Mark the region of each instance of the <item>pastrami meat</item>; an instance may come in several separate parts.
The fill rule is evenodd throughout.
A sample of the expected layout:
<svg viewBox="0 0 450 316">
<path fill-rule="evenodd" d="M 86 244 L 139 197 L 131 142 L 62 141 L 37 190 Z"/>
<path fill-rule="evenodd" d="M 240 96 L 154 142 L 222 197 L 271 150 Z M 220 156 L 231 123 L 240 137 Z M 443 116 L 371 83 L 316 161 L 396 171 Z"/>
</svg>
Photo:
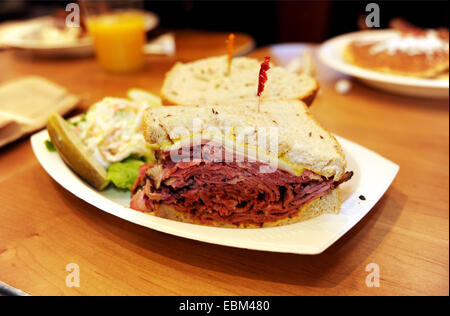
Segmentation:
<svg viewBox="0 0 450 316">
<path fill-rule="evenodd" d="M 207 224 L 219 222 L 237 225 L 261 225 L 265 223 L 296 216 L 302 206 L 329 193 L 342 183 L 349 180 L 354 172 L 346 172 L 338 182 L 305 169 L 300 176 L 293 175 L 281 169 L 277 169 L 269 173 L 260 173 L 263 163 L 246 159 L 239 161 L 224 162 L 218 161 L 213 156 L 174 162 L 168 151 L 161 154 L 159 164 L 146 164 L 140 167 L 139 176 L 132 189 L 133 196 L 130 207 L 143 212 L 151 212 L 156 211 L 160 203 L 170 206 L 179 212 L 187 214 L 198 223 Z M 192 147 L 189 152 L 191 159 L 193 155 Z"/>
</svg>

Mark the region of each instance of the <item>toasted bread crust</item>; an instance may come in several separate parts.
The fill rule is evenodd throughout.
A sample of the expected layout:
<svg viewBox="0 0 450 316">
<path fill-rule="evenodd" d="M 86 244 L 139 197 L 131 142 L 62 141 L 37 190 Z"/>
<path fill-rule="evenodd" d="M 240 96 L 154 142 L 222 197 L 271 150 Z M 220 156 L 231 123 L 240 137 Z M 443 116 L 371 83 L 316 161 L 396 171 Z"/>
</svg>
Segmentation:
<svg viewBox="0 0 450 316">
<path fill-rule="evenodd" d="M 317 95 L 320 89 L 320 86 L 317 80 L 315 79 L 314 78 L 316 88 L 310 91 L 309 94 L 308 94 L 301 98 L 299 100 L 305 103 L 306 105 L 311 106 Z"/>
</svg>

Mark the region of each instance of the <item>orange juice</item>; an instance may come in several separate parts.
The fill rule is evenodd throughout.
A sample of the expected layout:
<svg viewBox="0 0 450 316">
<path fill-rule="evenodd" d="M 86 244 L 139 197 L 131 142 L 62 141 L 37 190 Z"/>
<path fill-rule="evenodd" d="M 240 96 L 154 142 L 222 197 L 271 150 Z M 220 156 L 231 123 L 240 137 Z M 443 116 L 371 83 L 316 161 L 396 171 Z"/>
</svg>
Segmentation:
<svg viewBox="0 0 450 316">
<path fill-rule="evenodd" d="M 133 12 L 117 12 L 88 18 L 88 29 L 93 39 L 97 58 L 104 69 L 115 72 L 125 72 L 135 70 L 141 68 L 145 61 L 143 49 L 145 42 L 144 18 L 141 13 Z"/>
</svg>

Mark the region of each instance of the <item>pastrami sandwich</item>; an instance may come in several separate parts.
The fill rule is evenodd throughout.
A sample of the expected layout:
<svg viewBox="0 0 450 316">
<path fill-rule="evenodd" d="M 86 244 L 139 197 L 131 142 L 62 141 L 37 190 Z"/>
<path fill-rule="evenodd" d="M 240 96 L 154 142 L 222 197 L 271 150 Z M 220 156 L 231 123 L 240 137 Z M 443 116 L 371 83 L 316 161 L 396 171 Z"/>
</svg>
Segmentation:
<svg viewBox="0 0 450 316">
<path fill-rule="evenodd" d="M 262 102 L 258 113 L 255 102 L 230 106 L 178 106 L 149 108 L 144 115 L 144 134 L 147 142 L 157 145 L 157 163 L 143 165 L 139 171 L 139 176 L 132 190 L 131 208 L 166 218 L 197 224 L 243 228 L 277 226 L 301 221 L 326 213 L 338 213 L 340 208 L 338 186 L 352 177 L 353 172 L 346 172 L 346 161 L 341 147 L 335 138 L 313 119 L 306 105 L 299 101 Z"/>
</svg>

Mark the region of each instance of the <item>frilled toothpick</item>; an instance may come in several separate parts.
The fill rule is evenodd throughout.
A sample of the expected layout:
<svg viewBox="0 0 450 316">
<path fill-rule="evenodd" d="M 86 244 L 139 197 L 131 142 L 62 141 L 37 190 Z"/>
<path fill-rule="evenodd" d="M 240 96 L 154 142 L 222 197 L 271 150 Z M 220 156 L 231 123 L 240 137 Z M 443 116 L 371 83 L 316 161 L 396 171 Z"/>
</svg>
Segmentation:
<svg viewBox="0 0 450 316">
<path fill-rule="evenodd" d="M 263 63 L 261 63 L 261 65 L 259 75 L 258 88 L 257 92 L 258 102 L 258 112 L 260 112 L 261 93 L 264 91 L 265 84 L 267 80 L 267 73 L 266 73 L 270 68 L 270 56 L 266 56 Z"/>
<path fill-rule="evenodd" d="M 234 53 L 235 35 L 232 33 L 230 33 L 227 40 L 226 40 L 228 51 L 228 74 L 232 73 L 231 72 L 231 64 Z"/>
</svg>

